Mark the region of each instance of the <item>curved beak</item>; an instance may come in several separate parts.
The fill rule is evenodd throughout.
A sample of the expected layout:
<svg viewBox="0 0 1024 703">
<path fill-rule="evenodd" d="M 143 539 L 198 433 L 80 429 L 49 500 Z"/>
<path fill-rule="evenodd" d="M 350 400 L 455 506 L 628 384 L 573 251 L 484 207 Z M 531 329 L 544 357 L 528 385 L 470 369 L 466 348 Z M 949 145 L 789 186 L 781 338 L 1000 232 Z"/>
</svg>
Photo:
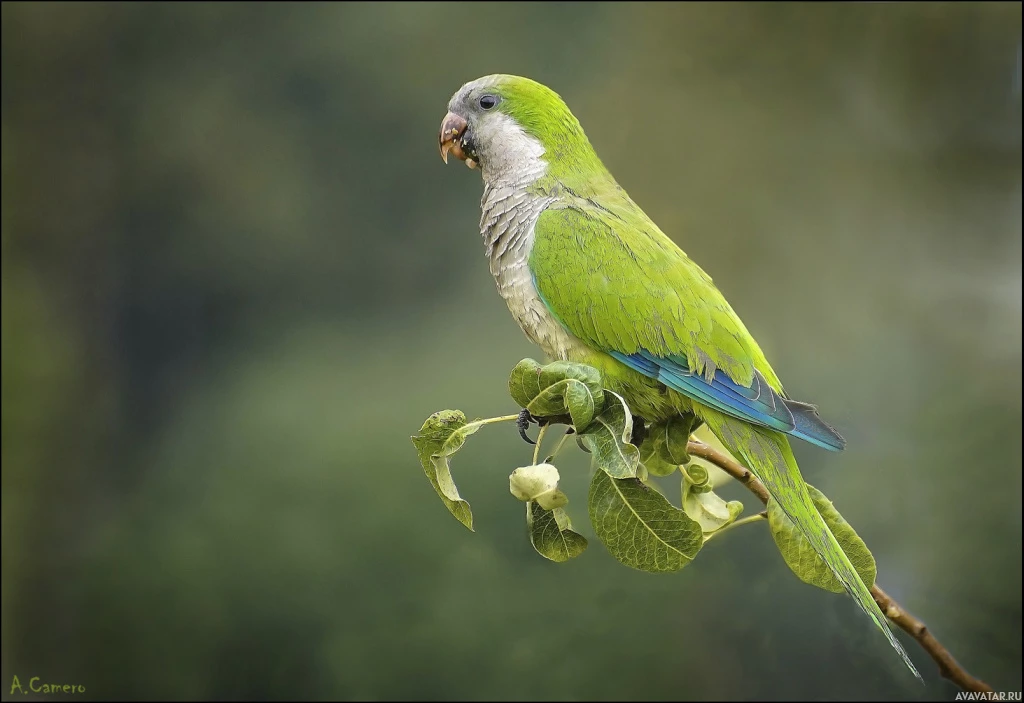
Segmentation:
<svg viewBox="0 0 1024 703">
<path fill-rule="evenodd" d="M 442 159 L 447 164 L 449 150 L 460 160 L 466 161 L 467 157 L 462 148 L 461 141 L 468 126 L 467 121 L 456 113 L 448 112 L 442 121 L 439 133 L 439 147 Z"/>
</svg>

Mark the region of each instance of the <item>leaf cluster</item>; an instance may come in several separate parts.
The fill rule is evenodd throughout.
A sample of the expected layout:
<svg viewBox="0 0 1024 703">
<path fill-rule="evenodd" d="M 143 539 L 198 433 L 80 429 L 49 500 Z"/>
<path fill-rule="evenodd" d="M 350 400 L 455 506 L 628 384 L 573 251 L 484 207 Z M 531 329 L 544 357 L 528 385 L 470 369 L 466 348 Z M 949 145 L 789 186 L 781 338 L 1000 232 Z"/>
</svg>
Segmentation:
<svg viewBox="0 0 1024 703">
<path fill-rule="evenodd" d="M 716 494 L 705 467 L 691 458 L 686 447 L 699 423 L 692 415 L 680 415 L 650 426 L 639 445 L 633 444 L 634 418 L 624 398 L 603 387 L 599 371 L 591 367 L 561 360 L 545 365 L 526 358 L 513 368 L 508 382 L 511 398 L 541 426 L 568 425 L 567 434 L 575 434 L 579 447 L 591 455 L 594 468 L 587 499 L 587 511 L 594 534 L 616 560 L 632 568 L 657 573 L 678 571 L 693 561 L 709 539 L 735 526 L 767 518 L 771 534 L 786 564 L 803 581 L 829 591 L 842 592 L 843 586 L 773 499 L 766 512 L 737 521 L 744 507 L 739 501 L 726 501 Z M 540 463 L 536 461 L 515 469 L 509 477 L 510 494 L 526 503 L 526 522 L 531 543 L 540 555 L 560 563 L 582 555 L 589 541 L 575 530 L 566 508 L 570 498 L 557 487 L 561 476 L 554 462 L 562 443 L 553 456 Z M 459 410 L 444 410 L 430 416 L 412 439 L 429 482 L 454 517 L 472 531 L 472 513 L 468 502 L 461 497 L 452 477 L 448 459 L 464 445 L 467 438 L 485 425 L 518 419 L 516 415 L 471 421 Z M 875 581 L 875 562 L 866 545 L 821 492 L 808 486 L 814 504 L 867 585 Z M 675 506 L 652 481 L 650 477 L 667 477 L 679 474 L 681 503 Z"/>
</svg>

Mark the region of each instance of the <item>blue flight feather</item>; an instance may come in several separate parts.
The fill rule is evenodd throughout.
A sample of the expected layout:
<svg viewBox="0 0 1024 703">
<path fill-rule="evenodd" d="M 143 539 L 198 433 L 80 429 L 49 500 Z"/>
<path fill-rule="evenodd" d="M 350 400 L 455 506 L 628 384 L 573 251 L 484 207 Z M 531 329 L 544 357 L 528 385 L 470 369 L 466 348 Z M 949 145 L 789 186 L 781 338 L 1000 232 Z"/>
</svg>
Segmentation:
<svg viewBox="0 0 1024 703">
<path fill-rule="evenodd" d="M 605 350 L 608 354 L 627 366 L 650 378 L 654 379 L 692 399 L 726 414 L 756 425 L 767 427 L 804 440 L 829 451 L 839 451 L 845 448 L 845 439 L 818 416 L 815 406 L 784 398 L 770 387 L 761 374 L 755 370 L 753 385 L 749 388 L 737 384 L 721 370 L 716 370 L 710 383 L 704 377 L 690 371 L 685 357 L 677 355 L 667 358 L 658 357 L 642 349 L 636 353 L 627 355 L 613 350 Z M 539 296 L 551 314 L 558 319 L 551 307 L 538 290 Z"/>
<path fill-rule="evenodd" d="M 627 366 L 701 403 L 739 419 L 788 434 L 830 451 L 837 451 L 845 448 L 845 440 L 830 426 L 819 417 L 814 406 L 784 398 L 772 389 L 757 372 L 751 387 L 744 387 L 736 383 L 720 370 L 716 370 L 710 384 L 703 376 L 689 371 L 684 357 L 676 356 L 670 359 L 658 357 L 644 350 L 628 355 L 613 351 L 606 352 Z"/>
</svg>

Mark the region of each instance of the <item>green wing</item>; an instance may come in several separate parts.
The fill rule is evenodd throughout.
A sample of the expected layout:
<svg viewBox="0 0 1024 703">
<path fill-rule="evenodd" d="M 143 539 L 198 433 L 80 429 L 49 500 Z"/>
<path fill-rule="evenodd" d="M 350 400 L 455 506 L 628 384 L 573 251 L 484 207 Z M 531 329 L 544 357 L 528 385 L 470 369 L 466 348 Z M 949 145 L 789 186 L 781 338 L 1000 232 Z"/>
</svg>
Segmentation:
<svg viewBox="0 0 1024 703">
<path fill-rule="evenodd" d="M 754 339 L 708 276 L 631 201 L 609 207 L 599 207 L 581 198 L 578 203 L 553 205 L 537 221 L 530 265 L 539 292 L 556 317 L 577 337 L 595 349 L 616 351 L 628 355 L 644 350 L 657 357 L 684 356 L 690 371 L 709 377 L 719 368 L 738 384 L 751 387 L 757 370 L 775 391 L 782 393 L 782 386 Z"/>
<path fill-rule="evenodd" d="M 593 348 L 604 351 L 627 366 L 707 406 L 744 421 L 788 434 L 834 452 L 845 448 L 845 440 L 818 416 L 815 406 L 785 398 L 782 387 L 757 344 L 706 273 L 693 262 L 630 201 L 617 192 L 611 192 L 611 206 L 599 207 L 594 201 L 577 198 L 544 211 L 535 228 L 535 240 L 529 263 L 539 294 L 556 318 L 574 335 Z"/>
</svg>

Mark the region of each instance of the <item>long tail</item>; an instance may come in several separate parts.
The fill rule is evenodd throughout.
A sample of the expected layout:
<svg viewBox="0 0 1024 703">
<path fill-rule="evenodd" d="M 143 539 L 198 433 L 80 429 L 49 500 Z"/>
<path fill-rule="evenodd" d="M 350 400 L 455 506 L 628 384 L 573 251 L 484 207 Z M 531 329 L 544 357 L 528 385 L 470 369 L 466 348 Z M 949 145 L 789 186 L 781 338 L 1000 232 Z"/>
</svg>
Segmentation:
<svg viewBox="0 0 1024 703">
<path fill-rule="evenodd" d="M 902 646 L 889 627 L 886 619 L 853 566 L 813 504 L 786 437 L 778 432 L 748 424 L 705 407 L 697 407 L 697 411 L 711 430 L 728 449 L 738 456 L 763 484 L 782 509 L 799 528 L 845 588 L 848 593 L 882 632 L 916 677 L 920 679 L 920 675 Z"/>
</svg>

